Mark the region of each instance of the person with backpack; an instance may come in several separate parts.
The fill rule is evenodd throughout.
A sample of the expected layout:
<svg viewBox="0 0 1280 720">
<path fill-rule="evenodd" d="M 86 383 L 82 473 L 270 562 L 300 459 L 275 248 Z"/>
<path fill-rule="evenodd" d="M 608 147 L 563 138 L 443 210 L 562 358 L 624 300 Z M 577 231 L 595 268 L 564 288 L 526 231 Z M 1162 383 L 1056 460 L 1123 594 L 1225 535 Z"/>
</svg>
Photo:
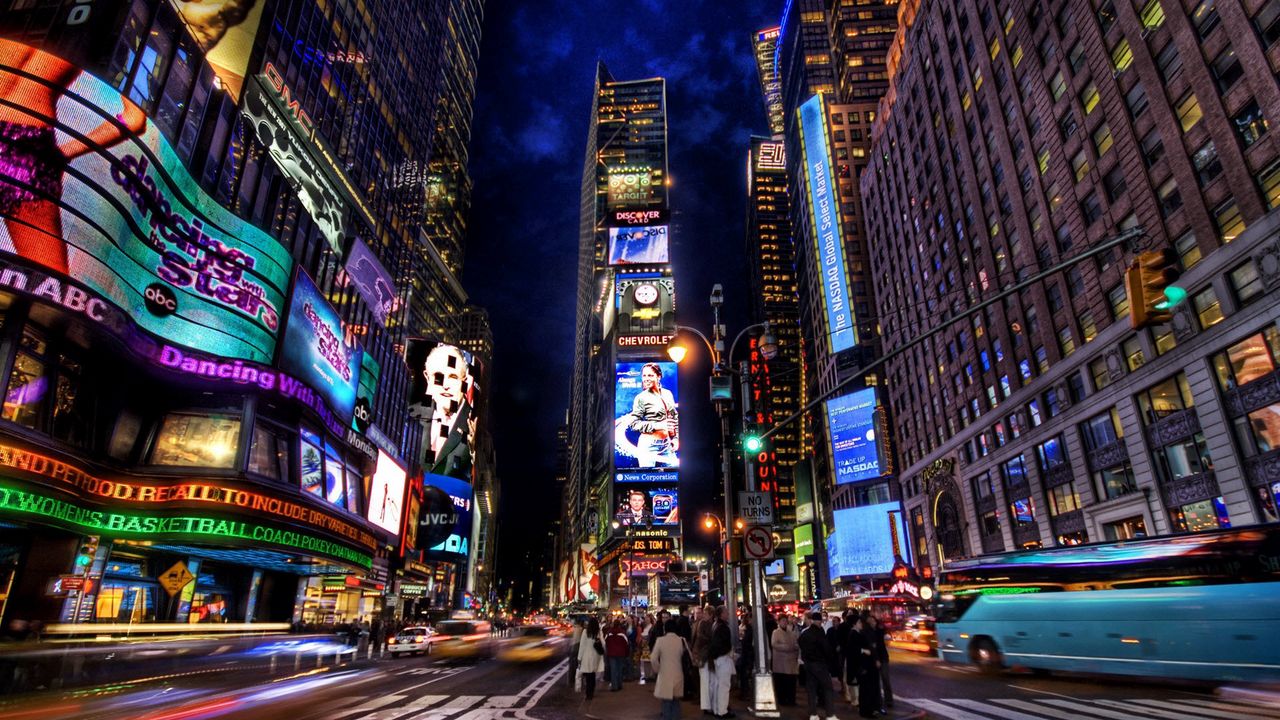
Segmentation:
<svg viewBox="0 0 1280 720">
<path fill-rule="evenodd" d="M 597 674 L 604 672 L 605 659 L 605 649 L 603 645 L 599 620 L 593 617 L 588 620 L 586 629 L 582 635 L 577 656 L 578 662 L 578 673 L 582 680 L 582 689 L 584 693 L 583 712 L 586 717 L 594 717 L 588 713 L 594 696 Z"/>
</svg>

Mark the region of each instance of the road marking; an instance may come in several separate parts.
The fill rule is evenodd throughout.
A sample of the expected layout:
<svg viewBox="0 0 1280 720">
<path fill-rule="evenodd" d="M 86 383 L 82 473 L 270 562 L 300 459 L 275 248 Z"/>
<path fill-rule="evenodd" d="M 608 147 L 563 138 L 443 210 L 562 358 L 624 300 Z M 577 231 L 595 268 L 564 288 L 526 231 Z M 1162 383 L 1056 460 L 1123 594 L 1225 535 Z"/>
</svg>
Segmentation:
<svg viewBox="0 0 1280 720">
<path fill-rule="evenodd" d="M 1158 707 L 1177 712 L 1188 712 L 1188 707 L 1194 707 L 1190 711 L 1198 714 L 1230 720 L 1237 718 L 1255 718 L 1267 720 L 1275 716 L 1269 715 L 1261 715 L 1251 712 L 1247 712 L 1242 709 L 1223 710 L 1213 708 L 1211 703 L 1190 702 L 1184 703 L 1151 699 L 1136 699 L 1132 702 Z"/>
<path fill-rule="evenodd" d="M 1206 698 L 1198 701 L 1194 704 L 1206 707 L 1218 708 L 1232 712 L 1233 716 L 1237 716 L 1242 712 L 1258 713 L 1266 717 L 1280 718 L 1280 710 L 1224 698 L 1215 698 L 1211 700 Z M 1173 698 L 1169 701 L 1180 705 L 1184 703 L 1191 703 L 1192 701 L 1182 699 Z"/>
<path fill-rule="evenodd" d="M 1106 699 L 1100 699 L 1096 702 L 1107 706 L 1125 710 L 1146 712 L 1151 717 L 1169 720 L 1181 720 L 1187 716 L 1204 718 L 1207 713 L 1201 711 L 1197 708 L 1188 708 L 1171 711 L 1148 706 L 1139 701 L 1122 701 Z"/>
<path fill-rule="evenodd" d="M 442 702 L 450 697 L 446 695 L 424 695 L 405 705 L 394 708 L 387 708 L 361 718 L 360 720 L 394 720 L 404 715 L 422 710 L 438 703 Z"/>
<path fill-rule="evenodd" d="M 536 720 L 527 714 L 528 710 L 536 706 L 551 688 L 555 686 L 561 677 L 567 673 L 569 662 L 567 657 L 531 683 L 520 695 L 522 701 L 519 708 L 509 716 L 521 720 Z M 530 692 L 528 696 L 524 694 Z"/>
<path fill-rule="evenodd" d="M 387 695 L 373 698 L 361 705 L 353 708 L 349 708 L 339 713 L 338 717 L 348 717 L 358 713 L 367 713 L 389 704 L 399 702 L 405 700 L 406 696 L 397 694 L 395 695 Z"/>
<path fill-rule="evenodd" d="M 1035 716 L 1016 711 L 993 706 L 985 702 L 967 699 L 947 699 L 946 702 L 968 708 L 972 710 L 982 712 L 1011 720 L 1042 720 L 1042 716 Z"/>
<path fill-rule="evenodd" d="M 914 699 L 896 696 L 898 700 L 906 702 L 922 709 L 929 713 L 954 720 L 990 720 L 987 716 L 979 715 L 961 710 L 956 710 L 941 703 L 923 699 Z"/>
<path fill-rule="evenodd" d="M 414 720 L 441 720 L 470 709 L 477 704 L 484 701 L 485 696 L 477 696 L 463 695 L 454 698 L 442 706 L 429 710 L 424 713 L 415 716 Z"/>
<path fill-rule="evenodd" d="M 1075 700 L 1075 697 L 1029 687 L 1011 684 L 1008 684 L 1008 687 L 1020 690 L 1053 696 L 1070 700 Z"/>
<path fill-rule="evenodd" d="M 1081 716 L 1079 712 L 1069 712 L 1052 707 L 1048 707 L 1029 701 L 1025 701 L 1017 699 L 996 699 L 991 701 L 1000 704 L 1036 712 L 1044 716 L 1055 718 L 1059 720 L 1081 720 Z"/>
<path fill-rule="evenodd" d="M 1083 704 L 1073 701 L 1046 699 L 1043 702 L 1066 708 L 1096 715 L 1114 720 L 1133 720 L 1133 713 L 1123 713 L 1115 711 Z"/>
</svg>

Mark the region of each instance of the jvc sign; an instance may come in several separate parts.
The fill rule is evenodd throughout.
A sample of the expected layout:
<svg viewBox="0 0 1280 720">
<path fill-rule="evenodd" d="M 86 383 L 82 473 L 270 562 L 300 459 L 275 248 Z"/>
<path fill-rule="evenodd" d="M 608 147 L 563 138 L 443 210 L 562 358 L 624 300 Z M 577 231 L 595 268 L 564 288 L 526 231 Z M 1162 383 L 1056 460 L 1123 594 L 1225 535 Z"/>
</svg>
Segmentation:
<svg viewBox="0 0 1280 720">
<path fill-rule="evenodd" d="M 768 492 L 738 492 L 739 516 L 747 525 L 773 525 L 774 519 L 772 493 Z"/>
</svg>

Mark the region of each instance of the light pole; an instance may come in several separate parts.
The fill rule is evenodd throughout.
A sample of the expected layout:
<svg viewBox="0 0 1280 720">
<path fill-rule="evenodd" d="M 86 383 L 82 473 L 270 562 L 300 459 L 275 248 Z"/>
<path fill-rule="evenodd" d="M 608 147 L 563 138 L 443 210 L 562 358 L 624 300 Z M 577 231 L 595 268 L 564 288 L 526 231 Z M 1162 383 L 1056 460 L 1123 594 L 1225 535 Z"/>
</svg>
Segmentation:
<svg viewBox="0 0 1280 720">
<path fill-rule="evenodd" d="M 728 534 L 725 525 L 733 516 L 731 432 L 727 406 L 732 400 L 732 382 L 726 382 L 728 374 L 736 374 L 740 377 L 742 408 L 745 425 L 751 397 L 749 372 L 745 362 L 739 370 L 731 367 L 733 355 L 738 342 L 750 331 L 762 328 L 760 352 L 768 361 L 777 355 L 777 345 L 767 323 L 754 324 L 742 329 L 734 339 L 726 356 L 724 349 L 725 328 L 720 321 L 720 307 L 723 303 L 723 287 L 715 283 L 710 299 L 713 315 L 712 342 L 701 332 L 692 327 L 677 325 L 675 330 L 691 332 L 704 341 L 711 355 L 713 367 L 710 383 L 711 399 L 721 420 L 722 468 L 725 515 L 720 527 L 724 536 L 725 580 L 731 637 L 736 650 L 740 650 L 737 628 L 737 603 L 728 561 Z M 752 560 L 749 564 L 752 590 L 756 601 L 752 607 L 755 636 L 755 668 L 751 712 L 758 717 L 779 717 L 767 661 L 767 641 L 765 636 L 763 592 L 760 560 Z M 747 490 L 755 491 L 757 486 L 751 454 L 754 450 L 744 450 L 745 479 Z M 671 359 L 679 364 L 687 354 L 687 350 L 673 339 L 667 350 Z"/>
</svg>

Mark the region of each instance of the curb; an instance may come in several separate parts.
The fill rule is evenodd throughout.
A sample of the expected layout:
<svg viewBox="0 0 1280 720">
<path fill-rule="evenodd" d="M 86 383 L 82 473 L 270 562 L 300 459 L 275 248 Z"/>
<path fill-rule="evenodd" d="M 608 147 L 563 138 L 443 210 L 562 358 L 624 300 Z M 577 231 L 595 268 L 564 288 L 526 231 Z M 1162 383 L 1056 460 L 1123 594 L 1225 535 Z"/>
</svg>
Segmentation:
<svg viewBox="0 0 1280 720">
<path fill-rule="evenodd" d="M 1225 699 L 1240 699 L 1272 707 L 1280 707 L 1280 688 L 1269 686 L 1265 687 L 1223 686 L 1217 689 L 1215 694 Z"/>
</svg>

